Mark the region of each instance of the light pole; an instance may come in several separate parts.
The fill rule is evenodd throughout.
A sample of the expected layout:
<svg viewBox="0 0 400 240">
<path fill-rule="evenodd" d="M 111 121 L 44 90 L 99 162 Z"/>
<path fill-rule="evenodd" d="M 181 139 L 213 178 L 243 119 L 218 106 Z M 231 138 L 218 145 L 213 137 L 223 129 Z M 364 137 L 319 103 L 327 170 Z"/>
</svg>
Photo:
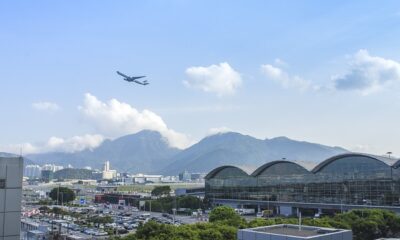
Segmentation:
<svg viewBox="0 0 400 240">
<path fill-rule="evenodd" d="M 59 191 L 60 185 L 59 183 L 57 190 L 57 205 L 59 205 Z"/>
</svg>

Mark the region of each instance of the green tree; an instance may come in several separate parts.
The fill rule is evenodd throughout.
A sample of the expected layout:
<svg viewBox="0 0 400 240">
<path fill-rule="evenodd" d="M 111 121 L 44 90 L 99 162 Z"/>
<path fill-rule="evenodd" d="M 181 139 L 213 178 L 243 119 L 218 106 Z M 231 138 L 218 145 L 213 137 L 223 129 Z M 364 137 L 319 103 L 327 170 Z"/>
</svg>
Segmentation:
<svg viewBox="0 0 400 240">
<path fill-rule="evenodd" d="M 52 189 L 49 195 L 51 199 L 55 200 L 53 201 L 58 201 L 58 204 L 67 203 L 72 201 L 75 199 L 75 195 L 74 191 L 66 187 L 57 187 Z"/>
<path fill-rule="evenodd" d="M 246 224 L 245 220 L 238 215 L 234 210 L 233 208 L 226 206 L 221 206 L 214 208 L 211 212 L 209 216 L 209 221 L 212 222 L 217 222 L 219 221 L 231 226 L 242 227 L 240 226 L 246 225 Z"/>
<path fill-rule="evenodd" d="M 136 236 L 140 239 L 148 240 L 153 239 L 166 240 L 171 239 L 171 238 L 174 234 L 174 227 L 169 225 L 156 223 L 155 221 L 150 221 L 145 224 L 139 227 L 136 232 Z"/>
<path fill-rule="evenodd" d="M 355 222 L 354 222 L 352 226 L 352 230 L 356 240 L 371 240 L 379 238 L 379 232 L 378 225 L 374 222 L 370 220 L 360 219 Z"/>
<path fill-rule="evenodd" d="M 46 213 L 50 212 L 50 208 L 46 206 L 41 206 L 39 209 L 40 212 L 42 213 Z"/>
<path fill-rule="evenodd" d="M 199 233 L 199 238 L 202 240 L 225 240 L 222 234 L 215 229 L 209 228 L 207 228 Z"/>
<path fill-rule="evenodd" d="M 65 212 L 62 208 L 56 207 L 52 207 L 54 208 L 50 211 L 59 217 L 61 214 L 62 218 L 65 214 L 66 216 L 66 210 Z"/>
<path fill-rule="evenodd" d="M 113 223 L 113 220 L 111 216 L 94 216 L 90 218 L 89 217 L 88 221 L 94 223 L 97 228 L 102 224 Z"/>
<path fill-rule="evenodd" d="M 151 195 L 159 197 L 159 196 L 168 195 L 169 195 L 171 191 L 171 187 L 169 186 L 157 186 L 151 191 Z"/>
</svg>

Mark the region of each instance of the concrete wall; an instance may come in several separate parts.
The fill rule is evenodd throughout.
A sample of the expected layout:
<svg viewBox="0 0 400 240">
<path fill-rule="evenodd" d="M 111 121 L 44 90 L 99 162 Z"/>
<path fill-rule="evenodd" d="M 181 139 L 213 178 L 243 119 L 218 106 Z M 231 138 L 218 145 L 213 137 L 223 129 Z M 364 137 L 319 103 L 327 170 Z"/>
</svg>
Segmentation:
<svg viewBox="0 0 400 240">
<path fill-rule="evenodd" d="M 22 186 L 23 164 L 23 158 L 4 158 L 0 157 L 0 181 L 4 181 L 4 186 L 0 186 L 0 240 L 18 240 L 20 237 L 20 222 L 21 208 Z"/>
</svg>

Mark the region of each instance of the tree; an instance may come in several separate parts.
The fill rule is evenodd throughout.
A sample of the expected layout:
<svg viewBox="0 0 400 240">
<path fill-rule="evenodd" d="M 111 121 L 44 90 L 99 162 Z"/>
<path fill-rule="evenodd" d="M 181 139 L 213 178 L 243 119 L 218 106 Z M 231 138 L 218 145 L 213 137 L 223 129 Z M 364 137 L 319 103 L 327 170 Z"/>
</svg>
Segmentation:
<svg viewBox="0 0 400 240">
<path fill-rule="evenodd" d="M 238 227 L 244 224 L 246 224 L 245 220 L 238 215 L 234 210 L 233 208 L 226 206 L 221 206 L 214 208 L 211 212 L 209 216 L 209 222 L 220 222 L 218 221 L 228 224 L 226 225 L 234 226 Z"/>
<path fill-rule="evenodd" d="M 136 232 L 136 236 L 140 239 L 160 239 L 164 239 L 166 240 L 171 239 L 172 235 L 173 237 L 174 227 L 169 225 L 164 224 L 160 224 L 154 221 L 150 221 L 145 224 L 139 227 Z"/>
<path fill-rule="evenodd" d="M 170 186 L 157 186 L 152 190 L 151 195 L 159 197 L 160 196 L 165 195 L 169 195 L 171 191 L 171 190 Z"/>
<path fill-rule="evenodd" d="M 353 223 L 352 228 L 352 230 L 355 236 L 355 239 L 360 240 L 371 240 L 375 239 L 379 237 L 379 232 L 378 225 L 374 222 L 370 220 L 360 219 Z"/>
<path fill-rule="evenodd" d="M 46 213 L 50 212 L 50 208 L 46 206 L 41 206 L 39 209 L 41 213 Z"/>
<path fill-rule="evenodd" d="M 51 199 L 55 200 L 53 201 L 58 201 L 58 204 L 67 203 L 72 201 L 75 199 L 75 195 L 74 191 L 66 187 L 57 187 L 52 189 L 49 195 Z"/>
<path fill-rule="evenodd" d="M 93 223 L 96 225 L 97 229 L 100 225 L 101 224 L 113 223 L 113 220 L 111 216 L 95 216 L 90 218 L 89 217 L 88 221 Z"/>
<path fill-rule="evenodd" d="M 65 211 L 61 208 L 57 207 L 53 207 L 51 211 L 52 213 L 59 217 L 61 214 L 62 218 L 63 218 L 63 217 L 67 212 Z"/>
</svg>

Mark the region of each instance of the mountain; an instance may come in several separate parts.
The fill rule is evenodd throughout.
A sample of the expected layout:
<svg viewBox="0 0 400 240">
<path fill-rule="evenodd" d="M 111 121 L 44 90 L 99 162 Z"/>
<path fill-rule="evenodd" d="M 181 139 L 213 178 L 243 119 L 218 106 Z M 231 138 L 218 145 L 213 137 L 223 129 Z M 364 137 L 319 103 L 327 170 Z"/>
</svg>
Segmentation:
<svg viewBox="0 0 400 240">
<path fill-rule="evenodd" d="M 124 136 L 114 140 L 107 140 L 95 149 L 72 153 L 63 153 L 59 152 L 27 155 L 27 157 L 39 164 L 52 163 L 65 166 L 70 164 L 77 168 L 88 166 L 101 169 L 103 163 L 108 160 L 112 168 L 121 171 L 127 171 L 135 173 L 151 173 L 176 174 L 185 170 L 205 173 L 220 165 L 234 165 L 239 166 L 250 171 L 267 162 L 284 158 L 292 160 L 299 160 L 313 162 L 319 162 L 331 156 L 348 151 L 338 147 L 331 147 L 313 143 L 293 140 L 286 137 L 280 137 L 263 140 L 233 132 L 222 133 L 206 137 L 199 142 L 184 150 L 171 148 L 159 132 L 145 130 L 138 133 Z"/>
<path fill-rule="evenodd" d="M 52 163 L 62 165 L 66 165 L 70 164 L 75 167 L 82 167 L 89 166 L 101 169 L 102 165 L 105 161 L 110 161 L 112 168 L 121 171 L 155 173 L 166 167 L 173 161 L 172 157 L 177 154 L 180 150 L 175 148 L 171 148 L 159 132 L 145 130 L 138 133 L 124 136 L 113 140 L 106 140 L 98 147 L 92 150 L 88 150 L 72 153 L 66 153 L 58 152 L 52 153 L 34 154 L 27 156 L 39 164 Z"/>
<path fill-rule="evenodd" d="M 279 137 L 271 139 L 260 140 L 253 137 L 232 132 L 213 135 L 205 138 L 198 143 L 179 153 L 174 158 L 175 161 L 163 170 L 163 174 L 175 174 L 181 171 L 186 170 L 193 172 L 202 172 L 206 173 L 216 167 L 223 165 L 232 165 L 239 166 L 250 171 L 258 167 L 267 162 L 284 158 L 286 159 L 306 161 L 319 162 L 331 156 L 349 151 L 339 147 L 332 147 L 311 143 L 293 140 L 285 137 Z"/>
<path fill-rule="evenodd" d="M 21 155 L 14 154 L 12 153 L 0 152 L 0 157 L 18 157 Z M 35 164 L 31 159 L 24 157 L 24 163 L 25 167 L 26 165 Z"/>
</svg>

